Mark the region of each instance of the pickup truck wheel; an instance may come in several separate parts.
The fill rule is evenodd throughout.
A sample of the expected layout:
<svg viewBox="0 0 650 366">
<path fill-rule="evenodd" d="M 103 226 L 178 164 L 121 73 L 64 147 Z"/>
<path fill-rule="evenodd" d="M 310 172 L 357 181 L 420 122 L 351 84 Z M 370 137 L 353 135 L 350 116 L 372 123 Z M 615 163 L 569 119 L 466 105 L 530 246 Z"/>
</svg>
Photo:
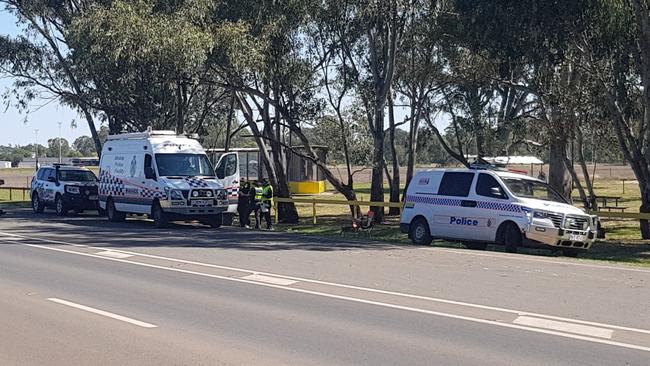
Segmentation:
<svg viewBox="0 0 650 366">
<path fill-rule="evenodd" d="M 476 250 L 486 250 L 488 243 L 480 242 L 465 242 L 463 243 L 466 248 Z"/>
<path fill-rule="evenodd" d="M 517 249 L 522 243 L 522 235 L 518 227 L 514 224 L 510 223 L 504 228 L 503 237 L 503 243 L 505 247 L 505 251 L 509 253 L 517 253 Z"/>
<path fill-rule="evenodd" d="M 578 256 L 579 251 L 576 249 L 563 249 L 562 251 L 564 256 L 568 257 L 577 258 Z"/>
<path fill-rule="evenodd" d="M 164 212 L 162 208 L 158 202 L 157 203 L 156 201 L 152 207 L 151 213 L 152 212 L 151 216 L 153 220 L 156 227 L 159 228 L 165 228 L 168 223 L 167 215 Z"/>
<path fill-rule="evenodd" d="M 211 227 L 216 229 L 221 227 L 224 221 L 224 217 L 222 214 L 218 214 L 211 218 L 210 218 L 208 223 Z"/>
<path fill-rule="evenodd" d="M 55 199 L 55 210 L 57 215 L 59 216 L 63 216 L 67 215 L 68 211 L 68 209 L 61 195 L 57 195 Z"/>
<path fill-rule="evenodd" d="M 425 218 L 419 217 L 411 222 L 410 227 L 410 235 L 413 244 L 420 245 L 430 245 L 432 241 L 432 237 L 431 237 L 428 224 Z"/>
<path fill-rule="evenodd" d="M 40 199 L 38 193 L 34 192 L 32 195 L 32 200 L 31 198 L 32 204 L 32 208 L 34 213 L 39 214 L 44 212 L 45 205 L 44 204 Z"/>
<path fill-rule="evenodd" d="M 124 221 L 126 217 L 125 213 L 117 211 L 117 210 L 114 203 L 112 199 L 107 200 L 107 205 L 106 214 L 110 222 L 120 222 Z"/>
</svg>

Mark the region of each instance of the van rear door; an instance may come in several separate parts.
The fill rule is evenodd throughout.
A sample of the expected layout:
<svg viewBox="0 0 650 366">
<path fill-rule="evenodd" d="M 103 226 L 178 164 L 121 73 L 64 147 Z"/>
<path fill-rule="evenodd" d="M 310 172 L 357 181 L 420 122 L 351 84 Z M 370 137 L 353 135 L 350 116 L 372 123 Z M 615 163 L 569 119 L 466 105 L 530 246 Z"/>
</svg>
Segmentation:
<svg viewBox="0 0 650 366">
<path fill-rule="evenodd" d="M 237 152 L 225 153 L 219 159 L 216 165 L 215 172 L 218 180 L 228 192 L 228 200 L 229 202 L 228 213 L 237 213 L 237 206 L 238 194 L 240 186 L 240 179 L 239 158 Z"/>
</svg>

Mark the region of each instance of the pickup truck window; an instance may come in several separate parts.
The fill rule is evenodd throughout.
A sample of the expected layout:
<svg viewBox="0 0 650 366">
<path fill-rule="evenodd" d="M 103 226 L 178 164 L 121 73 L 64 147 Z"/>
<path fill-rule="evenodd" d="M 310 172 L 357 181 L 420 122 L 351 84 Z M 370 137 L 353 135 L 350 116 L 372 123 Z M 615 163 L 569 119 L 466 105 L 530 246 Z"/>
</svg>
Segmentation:
<svg viewBox="0 0 650 366">
<path fill-rule="evenodd" d="M 474 172 L 447 172 L 443 175 L 438 192 L 439 195 L 453 196 L 464 197 L 468 196 L 474 176 Z"/>
</svg>

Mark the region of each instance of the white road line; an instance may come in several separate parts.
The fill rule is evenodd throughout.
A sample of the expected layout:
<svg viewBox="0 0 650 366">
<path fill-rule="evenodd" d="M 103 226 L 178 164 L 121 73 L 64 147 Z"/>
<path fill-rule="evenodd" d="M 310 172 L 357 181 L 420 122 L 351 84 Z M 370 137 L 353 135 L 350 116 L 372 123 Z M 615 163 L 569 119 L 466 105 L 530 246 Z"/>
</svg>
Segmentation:
<svg viewBox="0 0 650 366">
<path fill-rule="evenodd" d="M 241 278 L 253 281 L 255 281 L 269 283 L 284 286 L 288 286 L 299 282 L 297 281 L 280 278 L 267 276 L 259 274 L 252 274 Z"/>
<path fill-rule="evenodd" d="M 571 323 L 525 316 L 520 316 L 514 320 L 513 323 L 528 326 L 542 328 L 583 335 L 602 338 L 611 339 L 613 334 L 613 330 L 602 328 Z"/>
<path fill-rule="evenodd" d="M 639 268 L 624 267 L 623 264 L 621 266 L 580 263 L 569 261 L 562 261 L 534 258 L 528 256 L 504 253 L 477 253 L 476 251 L 466 250 L 459 250 L 437 247 L 426 247 L 419 250 L 431 250 L 473 256 L 490 257 L 503 259 L 528 261 L 553 264 L 565 265 L 601 269 L 619 270 L 646 273 L 650 273 L 650 270 Z"/>
<path fill-rule="evenodd" d="M 134 255 L 118 252 L 110 250 L 105 250 L 107 251 L 98 252 L 95 254 L 108 257 L 115 258 L 120 258 L 120 259 L 132 257 Z"/>
<path fill-rule="evenodd" d="M 75 303 L 69 301 L 56 298 L 48 298 L 47 300 L 64 305 L 88 312 L 118 320 L 138 326 L 145 328 L 157 328 L 157 325 L 152 324 L 137 320 L 127 317 L 109 312 L 102 310 L 97 309 L 83 305 Z"/>
<path fill-rule="evenodd" d="M 142 257 L 180 262 L 187 264 L 246 273 L 256 274 L 280 278 L 288 279 L 300 282 L 305 282 L 323 285 L 395 296 L 448 304 L 501 312 L 509 313 L 521 316 L 525 315 L 534 317 L 550 319 L 587 325 L 597 326 L 646 334 L 650 334 L 650 330 L 601 323 L 568 318 L 525 311 L 464 302 L 398 292 L 364 287 L 330 282 L 298 277 L 240 268 L 213 264 L 168 257 L 129 251 L 112 249 L 113 251 Z M 28 239 L 45 242 L 52 242 L 48 239 L 22 237 Z M 73 244 L 56 241 L 53 243 L 68 245 Z M 24 244 L 30 246 L 41 247 L 37 245 Z M 88 246 L 84 246 L 88 248 L 101 249 Z"/>
<path fill-rule="evenodd" d="M 522 330 L 567 338 L 580 340 L 625 348 L 650 352 L 650 347 L 613 341 L 580 335 L 572 334 L 502 322 L 428 310 L 369 300 L 302 289 L 259 282 L 242 279 L 216 275 L 150 264 L 136 262 L 126 259 L 109 258 L 87 253 L 81 253 L 64 249 L 32 244 L 23 244 L 26 246 L 96 258 L 105 260 L 131 264 L 146 267 L 218 279 L 235 282 L 244 283 L 273 288 L 300 293 L 366 304 L 407 311 L 443 317 L 461 320 L 507 328 Z"/>
</svg>

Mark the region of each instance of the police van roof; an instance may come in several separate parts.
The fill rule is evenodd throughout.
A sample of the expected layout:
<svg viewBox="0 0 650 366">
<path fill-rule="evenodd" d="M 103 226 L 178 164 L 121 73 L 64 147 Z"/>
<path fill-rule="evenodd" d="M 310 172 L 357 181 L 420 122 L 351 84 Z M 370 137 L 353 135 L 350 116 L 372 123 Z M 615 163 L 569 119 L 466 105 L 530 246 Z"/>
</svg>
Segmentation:
<svg viewBox="0 0 650 366">
<path fill-rule="evenodd" d="M 498 169 L 487 169 L 465 168 L 436 168 L 432 169 L 421 170 L 417 173 L 436 172 L 466 172 L 487 171 L 491 171 L 500 177 L 509 178 L 527 179 L 530 180 L 540 181 L 539 179 L 527 175 L 506 170 Z"/>
</svg>

